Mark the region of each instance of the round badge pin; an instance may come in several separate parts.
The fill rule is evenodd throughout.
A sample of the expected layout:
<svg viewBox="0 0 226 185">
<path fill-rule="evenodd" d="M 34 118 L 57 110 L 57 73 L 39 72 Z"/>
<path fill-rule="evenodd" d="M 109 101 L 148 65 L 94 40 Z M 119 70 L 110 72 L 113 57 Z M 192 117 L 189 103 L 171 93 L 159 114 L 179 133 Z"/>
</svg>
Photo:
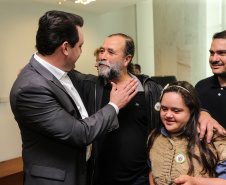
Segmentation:
<svg viewBox="0 0 226 185">
<path fill-rule="evenodd" d="M 160 111 L 161 106 L 160 102 L 157 102 L 154 107 L 156 111 Z"/>
<path fill-rule="evenodd" d="M 180 164 L 184 162 L 186 159 L 185 155 L 182 153 L 178 153 L 175 158 L 175 161 Z"/>
</svg>

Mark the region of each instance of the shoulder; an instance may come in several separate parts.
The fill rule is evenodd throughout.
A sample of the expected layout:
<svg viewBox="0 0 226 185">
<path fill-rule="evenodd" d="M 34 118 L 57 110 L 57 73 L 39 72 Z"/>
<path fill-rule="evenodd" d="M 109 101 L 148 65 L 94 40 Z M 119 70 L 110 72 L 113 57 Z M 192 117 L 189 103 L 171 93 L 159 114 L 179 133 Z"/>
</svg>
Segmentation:
<svg viewBox="0 0 226 185">
<path fill-rule="evenodd" d="M 45 83 L 46 79 L 36 71 L 32 68 L 28 64 L 22 71 L 17 78 L 14 83 L 12 88 L 15 89 L 21 89 L 27 87 L 27 88 L 29 87 L 33 88 L 33 87 L 37 86 L 37 87 Z"/>
<path fill-rule="evenodd" d="M 90 84 L 92 86 L 95 84 L 101 83 L 100 82 L 102 78 L 92 74 L 84 74 L 80 72 L 75 70 L 71 70 L 68 74 L 68 75 L 71 79 L 74 84 L 77 84 L 77 86 L 85 88 L 88 86 L 89 88 Z"/>
<path fill-rule="evenodd" d="M 226 159 L 226 136 L 222 136 L 216 135 L 214 137 L 214 144 L 217 150 L 219 157 L 219 163 L 225 161 Z"/>
<path fill-rule="evenodd" d="M 155 90 L 160 91 L 162 90 L 162 86 L 155 81 L 147 75 L 143 74 L 141 75 L 136 75 L 136 76 L 140 81 L 143 85 L 143 86 L 148 85 L 151 89 L 149 90 Z"/>
<path fill-rule="evenodd" d="M 154 140 L 153 145 L 159 146 L 159 144 L 164 145 L 168 144 L 169 142 L 169 138 L 166 137 L 161 134 L 159 134 Z"/>
<path fill-rule="evenodd" d="M 195 86 L 196 88 L 211 84 L 212 83 L 214 83 L 214 76 L 212 76 L 207 78 L 206 78 L 199 81 Z"/>
<path fill-rule="evenodd" d="M 72 70 L 68 72 L 69 77 L 72 79 L 76 78 L 78 80 L 94 79 L 95 79 L 98 77 L 92 74 L 85 74 L 80 72 L 76 70 Z"/>
</svg>

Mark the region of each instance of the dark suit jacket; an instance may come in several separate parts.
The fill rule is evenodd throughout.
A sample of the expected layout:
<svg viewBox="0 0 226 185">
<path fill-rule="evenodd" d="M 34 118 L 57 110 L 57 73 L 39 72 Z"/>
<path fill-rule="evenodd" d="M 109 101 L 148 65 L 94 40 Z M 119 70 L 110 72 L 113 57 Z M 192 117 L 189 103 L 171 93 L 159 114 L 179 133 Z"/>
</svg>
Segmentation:
<svg viewBox="0 0 226 185">
<path fill-rule="evenodd" d="M 82 120 L 78 110 L 73 101 L 59 81 L 45 68 L 32 57 L 29 64 L 23 70 L 15 82 L 11 90 L 10 97 L 11 108 L 21 131 L 22 143 L 22 154 L 24 165 L 24 185 L 86 185 L 86 163 L 85 159 L 86 151 L 86 146 L 100 136 L 108 132 L 118 128 L 118 121 L 115 110 L 111 105 L 107 105 L 95 114 L 86 119 Z"/>
</svg>

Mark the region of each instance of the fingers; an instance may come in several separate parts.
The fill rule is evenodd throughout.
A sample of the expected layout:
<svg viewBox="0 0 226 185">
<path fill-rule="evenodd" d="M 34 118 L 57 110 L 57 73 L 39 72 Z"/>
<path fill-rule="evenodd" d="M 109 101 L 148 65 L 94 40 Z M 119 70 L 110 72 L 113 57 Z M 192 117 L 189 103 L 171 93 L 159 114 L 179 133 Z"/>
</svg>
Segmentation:
<svg viewBox="0 0 226 185">
<path fill-rule="evenodd" d="M 121 88 L 121 90 L 124 90 L 129 84 L 130 86 L 132 82 L 133 84 L 135 80 L 132 78 L 130 79 L 126 82 L 125 82 Z"/>
<path fill-rule="evenodd" d="M 207 130 L 207 142 L 210 143 L 213 136 L 213 129 L 215 128 L 218 132 L 218 133 L 222 135 L 226 135 L 226 131 L 216 120 L 212 118 L 210 114 L 205 111 L 201 111 L 200 113 L 199 124 L 200 124 L 198 128 L 196 129 L 199 130 L 200 130 L 200 140 L 202 140 L 203 139 L 206 132 Z"/>
<path fill-rule="evenodd" d="M 177 185 L 182 184 L 185 182 L 184 175 L 180 175 L 179 177 L 174 180 L 174 183 L 179 184 Z"/>
<path fill-rule="evenodd" d="M 137 94 L 138 90 L 136 90 L 136 89 L 138 85 L 138 80 L 129 79 L 131 80 L 128 81 L 119 88 L 114 82 L 111 82 L 112 86 L 112 89 L 110 95 L 110 102 L 113 103 L 120 109 L 126 106 L 127 103 Z"/>
<path fill-rule="evenodd" d="M 206 129 L 207 125 L 207 123 L 203 120 L 201 124 L 199 124 L 199 129 L 200 133 L 199 131 L 200 135 L 200 137 L 199 135 L 200 140 L 204 140 L 203 139 L 205 135 L 207 127 Z"/>
<path fill-rule="evenodd" d="M 129 97 L 131 97 L 130 99 L 135 96 L 135 94 L 138 92 L 134 92 L 137 87 L 139 83 L 138 84 L 138 80 L 135 80 L 131 79 L 123 85 L 120 89 L 118 89 L 119 92 L 123 91 L 129 95 Z M 112 90 L 115 91 L 117 90 L 117 85 L 113 82 L 111 82 L 112 86 Z"/>
<path fill-rule="evenodd" d="M 207 142 L 210 143 L 213 136 L 213 122 L 211 122 L 209 121 L 207 125 Z"/>
<path fill-rule="evenodd" d="M 18 72 L 17 75 L 18 77 L 19 75 L 25 66 L 26 65 L 24 65 L 20 67 Z"/>
<path fill-rule="evenodd" d="M 198 123 L 197 128 L 197 132 L 200 133 L 200 125 Z"/>
<path fill-rule="evenodd" d="M 137 94 L 138 90 L 134 90 L 129 96 L 129 98 L 128 96 L 129 101 Z"/>
<path fill-rule="evenodd" d="M 115 83 L 113 82 L 111 82 L 113 92 L 114 91 L 118 90 L 117 89 L 117 87 Z"/>
<path fill-rule="evenodd" d="M 207 140 L 207 142 L 210 143 L 213 135 L 213 120 L 215 121 L 208 112 L 204 111 L 201 111 L 200 113 L 199 122 L 199 126 L 198 131 L 200 131 L 200 137 L 199 135 L 200 140 L 204 140 L 203 139 L 205 135 L 207 130 L 207 136 L 206 134 Z"/>
<path fill-rule="evenodd" d="M 226 130 L 216 121 L 215 120 L 213 127 L 213 128 L 217 130 L 219 134 L 224 135 L 226 135 Z"/>
<path fill-rule="evenodd" d="M 124 90 L 130 93 L 131 93 L 137 88 L 138 84 L 139 84 L 137 78 L 136 80 L 132 79 L 131 78 L 128 82 L 123 85 L 121 89 L 118 90 Z"/>
<path fill-rule="evenodd" d="M 136 83 L 134 82 L 128 85 L 125 89 L 128 92 L 128 94 L 133 94 L 133 92 L 135 91 L 138 85 L 138 82 L 136 82 Z M 134 84 L 135 83 L 135 84 Z"/>
</svg>

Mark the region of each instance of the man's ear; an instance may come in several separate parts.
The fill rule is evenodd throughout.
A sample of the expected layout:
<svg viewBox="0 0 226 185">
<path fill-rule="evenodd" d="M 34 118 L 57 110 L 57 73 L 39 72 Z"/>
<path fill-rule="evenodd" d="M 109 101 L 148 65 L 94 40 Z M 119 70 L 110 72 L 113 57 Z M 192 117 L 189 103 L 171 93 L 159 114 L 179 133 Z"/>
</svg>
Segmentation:
<svg viewBox="0 0 226 185">
<path fill-rule="evenodd" d="M 66 40 L 61 46 L 61 51 L 62 49 L 63 54 L 67 56 L 68 54 L 69 44 Z"/>
<path fill-rule="evenodd" d="M 126 56 L 124 65 L 125 67 L 128 66 L 129 62 L 130 63 L 132 56 L 130 54 Z"/>
</svg>

